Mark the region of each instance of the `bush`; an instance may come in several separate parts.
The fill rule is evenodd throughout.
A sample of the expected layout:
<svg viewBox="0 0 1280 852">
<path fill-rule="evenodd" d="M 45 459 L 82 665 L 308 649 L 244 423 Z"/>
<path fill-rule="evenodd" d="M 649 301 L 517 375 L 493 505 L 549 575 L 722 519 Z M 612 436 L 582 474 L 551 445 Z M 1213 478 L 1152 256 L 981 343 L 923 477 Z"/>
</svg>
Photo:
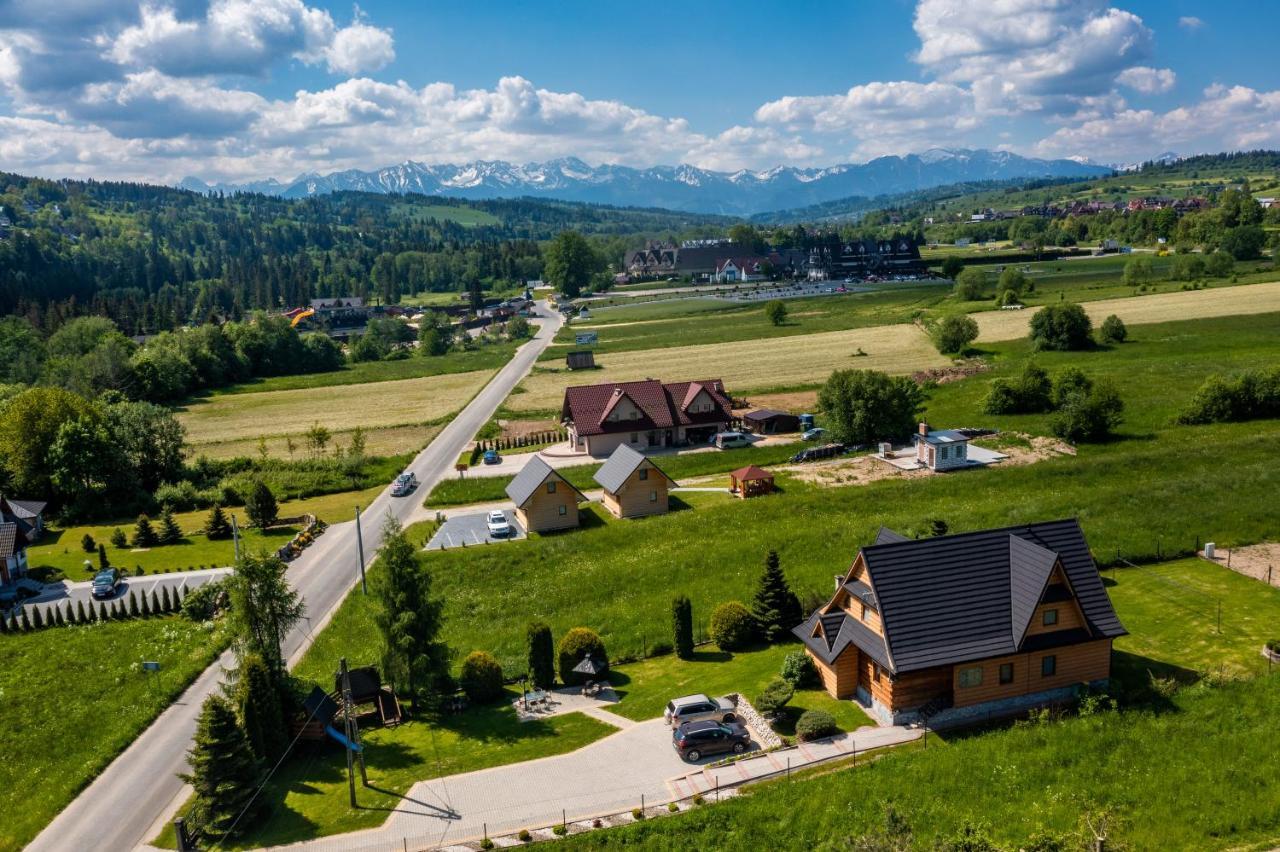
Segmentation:
<svg viewBox="0 0 1280 852">
<path fill-rule="evenodd" d="M 773 326 L 780 326 L 784 324 L 788 313 L 786 305 L 782 300 L 771 300 L 765 304 L 764 309 L 765 315 Z"/>
<path fill-rule="evenodd" d="M 750 612 L 741 602 L 732 601 L 720 604 L 712 613 L 709 626 L 711 639 L 722 649 L 731 651 L 746 647 L 750 642 L 755 632 L 755 624 Z"/>
<path fill-rule="evenodd" d="M 1069 367 L 1059 374 L 1053 384 L 1052 401 L 1054 408 L 1060 408 L 1073 396 L 1081 394 L 1087 395 L 1093 388 L 1093 381 L 1079 368 Z"/>
<path fill-rule="evenodd" d="M 1184 424 L 1200 424 L 1280 417 L 1280 367 L 1265 371 L 1249 371 L 1230 378 L 1215 374 L 1211 376 L 1201 385 L 1189 406 L 1178 416 L 1178 422 Z"/>
<path fill-rule="evenodd" d="M 934 343 L 939 352 L 943 354 L 960 353 L 972 342 L 977 338 L 979 331 L 976 321 L 967 315 L 952 315 L 946 317 L 934 327 L 931 334 Z"/>
<path fill-rule="evenodd" d="M 245 502 L 245 511 L 251 525 L 259 529 L 265 529 L 275 524 L 278 519 L 278 506 L 275 496 L 265 482 L 258 479 Z"/>
<path fill-rule="evenodd" d="M 691 659 L 694 649 L 692 612 L 691 603 L 688 597 L 682 595 L 673 600 L 672 607 L 673 646 L 677 657 L 681 659 Z"/>
<path fill-rule="evenodd" d="M 461 688 L 471 702 L 477 704 L 482 704 L 494 701 L 503 696 L 503 674 L 500 664 L 492 655 L 484 651 L 473 651 L 462 662 L 459 680 Z"/>
<path fill-rule="evenodd" d="M 679 811 L 679 805 L 673 801 L 668 803 L 668 812 L 675 813 Z"/>
<path fill-rule="evenodd" d="M 558 668 L 561 681 L 568 686 L 583 684 L 589 678 L 572 670 L 589 654 L 607 668 L 608 658 L 604 644 L 596 632 L 585 627 L 576 627 L 567 632 L 560 642 L 558 648 Z"/>
<path fill-rule="evenodd" d="M 780 677 L 774 677 L 766 686 L 753 702 L 753 704 L 757 711 L 767 717 L 775 716 L 794 696 L 795 688 L 792 684 Z"/>
<path fill-rule="evenodd" d="M 480 843 L 480 848 L 484 850 L 491 850 L 495 848 L 495 844 L 493 840 L 485 836 Z"/>
<path fill-rule="evenodd" d="M 1052 408 L 1052 383 L 1046 371 L 1033 362 L 1029 362 L 1018 379 L 1014 381 L 999 379 L 992 381 L 990 390 L 984 402 L 984 411 L 989 414 L 1044 413 Z"/>
<path fill-rule="evenodd" d="M 527 672 L 535 687 L 541 689 L 549 689 L 554 685 L 555 675 L 555 651 L 550 627 L 543 622 L 531 622 L 526 629 L 527 663 Z"/>
<path fill-rule="evenodd" d="M 1266 642 L 1266 646 L 1268 651 L 1274 654 L 1280 654 L 1280 638 L 1274 638 L 1276 639 L 1271 639 Z"/>
<path fill-rule="evenodd" d="M 1100 338 L 1103 343 L 1109 344 L 1120 343 L 1124 342 L 1127 337 L 1127 328 L 1121 319 L 1117 316 L 1113 314 L 1108 316 L 1103 322 L 1100 328 Z"/>
<path fill-rule="evenodd" d="M 552 832 L 557 836 L 564 836 L 568 833 L 568 829 L 566 824 L 560 824 L 552 827 Z"/>
<path fill-rule="evenodd" d="M 1022 304 L 1019 294 L 1012 290 L 1005 290 L 1000 293 L 996 300 L 996 305 L 999 307 Z"/>
<path fill-rule="evenodd" d="M 1035 348 L 1041 350 L 1070 351 L 1087 349 L 1093 344 L 1091 320 L 1082 306 L 1073 303 L 1046 306 L 1032 317 L 1029 336 Z"/>
<path fill-rule="evenodd" d="M 965 270 L 965 265 L 962 259 L 952 254 L 943 260 L 940 270 L 943 276 L 950 279 L 955 279 Z"/>
<path fill-rule="evenodd" d="M 985 283 L 985 274 L 982 269 L 975 267 L 966 267 L 955 278 L 954 292 L 957 298 L 966 301 L 973 301 L 980 300 Z"/>
<path fill-rule="evenodd" d="M 93 537 L 89 533 L 85 533 L 81 540 L 81 546 L 83 551 L 87 553 L 95 553 L 97 549 L 97 544 Z"/>
<path fill-rule="evenodd" d="M 118 526 L 113 531 L 110 537 L 110 542 L 112 546 L 118 549 L 122 549 L 128 546 L 127 536 Z"/>
<path fill-rule="evenodd" d="M 180 609 L 183 616 L 189 620 L 197 622 L 211 621 L 227 608 L 229 601 L 226 580 L 217 580 L 199 586 L 187 593 L 182 600 Z"/>
<path fill-rule="evenodd" d="M 532 839 L 530 832 L 526 829 L 521 829 L 517 836 L 521 842 L 530 842 Z"/>
<path fill-rule="evenodd" d="M 1115 389 L 1108 385 L 1099 385 L 1087 392 L 1079 392 L 1068 397 L 1061 407 L 1050 419 L 1050 428 L 1057 437 L 1072 443 L 1103 441 L 1110 437 L 1114 429 L 1123 422 L 1124 405 Z"/>
<path fill-rule="evenodd" d="M 642 820 L 646 817 L 644 812 L 641 808 L 637 807 L 632 809 L 631 814 L 634 820 Z"/>
<path fill-rule="evenodd" d="M 1232 274 L 1234 270 L 1234 259 L 1229 253 L 1219 250 L 1208 255 L 1205 262 L 1205 270 L 1210 277 L 1224 278 Z"/>
<path fill-rule="evenodd" d="M 799 718 L 796 724 L 796 736 L 799 741 L 809 741 L 839 734 L 839 729 L 833 717 L 824 710 L 812 709 L 804 712 Z"/>
<path fill-rule="evenodd" d="M 797 688 L 809 688 L 817 685 L 819 680 L 817 669 L 811 657 L 805 651 L 794 651 L 787 654 L 782 664 L 781 673 L 782 678 Z"/>
</svg>

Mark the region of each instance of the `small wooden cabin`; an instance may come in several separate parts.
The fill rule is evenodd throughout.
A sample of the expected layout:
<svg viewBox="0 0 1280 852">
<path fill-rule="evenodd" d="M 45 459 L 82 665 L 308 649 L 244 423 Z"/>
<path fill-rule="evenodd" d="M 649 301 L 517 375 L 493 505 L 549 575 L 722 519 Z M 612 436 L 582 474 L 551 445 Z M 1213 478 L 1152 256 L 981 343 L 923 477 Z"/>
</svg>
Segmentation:
<svg viewBox="0 0 1280 852">
<path fill-rule="evenodd" d="M 617 518 L 633 518 L 665 513 L 669 510 L 669 488 L 677 485 L 653 461 L 625 444 L 619 446 L 594 475 L 594 479 L 604 489 L 602 504 Z"/>
<path fill-rule="evenodd" d="M 823 685 L 833 697 L 857 699 L 884 723 L 899 724 L 926 716 L 933 720 L 975 718 L 1070 698 L 1079 684 L 1102 685 L 1110 679 L 1112 640 L 1126 633 L 1115 613 L 1077 521 L 1070 519 L 917 540 L 882 529 L 874 545 L 862 548 L 848 571 L 839 577 L 833 598 L 794 630 L 818 668 Z"/>
<path fill-rule="evenodd" d="M 515 504 L 517 520 L 529 532 L 543 532 L 570 528 L 579 526 L 578 503 L 586 499 L 584 495 L 559 474 L 539 456 L 535 454 L 507 487 L 506 493 Z"/>
</svg>

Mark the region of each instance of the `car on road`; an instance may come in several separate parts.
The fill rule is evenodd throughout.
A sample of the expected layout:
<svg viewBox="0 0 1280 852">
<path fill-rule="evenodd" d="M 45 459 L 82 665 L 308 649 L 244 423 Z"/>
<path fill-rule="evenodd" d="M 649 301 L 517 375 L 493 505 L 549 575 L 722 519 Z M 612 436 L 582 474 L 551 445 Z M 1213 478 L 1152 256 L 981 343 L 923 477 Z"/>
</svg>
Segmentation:
<svg viewBox="0 0 1280 852">
<path fill-rule="evenodd" d="M 751 746 L 751 736 L 742 724 L 724 724 L 709 720 L 686 723 L 678 726 L 673 730 L 672 739 L 674 748 L 685 760 L 696 762 L 704 756 L 731 752 L 738 755 L 744 752 Z"/>
<path fill-rule="evenodd" d="M 694 694 L 670 700 L 664 711 L 664 719 L 669 725 L 676 726 L 689 722 L 710 720 L 711 721 L 727 723 L 736 721 L 736 706 L 726 698 L 712 699 L 704 694 Z"/>
<path fill-rule="evenodd" d="M 806 441 L 812 441 L 820 439 L 825 433 L 825 429 L 818 427 L 814 427 L 802 433 L 802 439 Z"/>
<path fill-rule="evenodd" d="M 92 597 L 97 598 L 109 598 L 114 597 L 122 581 L 121 575 L 118 569 L 112 568 L 107 568 L 97 572 L 92 581 Z"/>
<path fill-rule="evenodd" d="M 416 475 L 412 472 L 404 472 L 397 477 L 393 483 L 391 493 L 392 497 L 398 497 L 407 495 L 413 491 L 417 485 Z"/>
<path fill-rule="evenodd" d="M 486 524 L 489 534 L 494 537 L 506 537 L 512 534 L 513 530 L 506 517 L 505 513 L 501 510 L 493 510 L 487 513 L 486 520 Z"/>
</svg>

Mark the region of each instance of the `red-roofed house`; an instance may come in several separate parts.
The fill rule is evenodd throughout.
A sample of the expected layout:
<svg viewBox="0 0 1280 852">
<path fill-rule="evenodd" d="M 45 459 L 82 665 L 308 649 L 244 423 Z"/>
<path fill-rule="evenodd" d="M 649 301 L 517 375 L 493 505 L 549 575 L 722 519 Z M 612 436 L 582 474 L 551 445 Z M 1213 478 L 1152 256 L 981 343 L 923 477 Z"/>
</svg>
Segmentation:
<svg viewBox="0 0 1280 852">
<path fill-rule="evenodd" d="M 719 379 L 664 384 L 655 378 L 638 381 L 567 387 L 561 413 L 573 449 L 595 456 L 608 456 L 622 444 L 638 450 L 706 443 L 718 432 L 727 430 L 731 419 L 732 405 Z"/>
</svg>

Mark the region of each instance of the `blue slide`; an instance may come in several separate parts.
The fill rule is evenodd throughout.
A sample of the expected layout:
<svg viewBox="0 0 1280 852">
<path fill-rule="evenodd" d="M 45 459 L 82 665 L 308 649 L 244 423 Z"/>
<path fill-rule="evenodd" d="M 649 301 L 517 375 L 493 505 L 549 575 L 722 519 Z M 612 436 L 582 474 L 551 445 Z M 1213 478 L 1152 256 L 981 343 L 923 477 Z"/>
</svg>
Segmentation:
<svg viewBox="0 0 1280 852">
<path fill-rule="evenodd" d="M 349 741 L 346 736 L 331 725 L 327 725 L 325 729 L 328 734 L 348 749 L 358 753 L 362 751 L 362 746 Z"/>
</svg>

